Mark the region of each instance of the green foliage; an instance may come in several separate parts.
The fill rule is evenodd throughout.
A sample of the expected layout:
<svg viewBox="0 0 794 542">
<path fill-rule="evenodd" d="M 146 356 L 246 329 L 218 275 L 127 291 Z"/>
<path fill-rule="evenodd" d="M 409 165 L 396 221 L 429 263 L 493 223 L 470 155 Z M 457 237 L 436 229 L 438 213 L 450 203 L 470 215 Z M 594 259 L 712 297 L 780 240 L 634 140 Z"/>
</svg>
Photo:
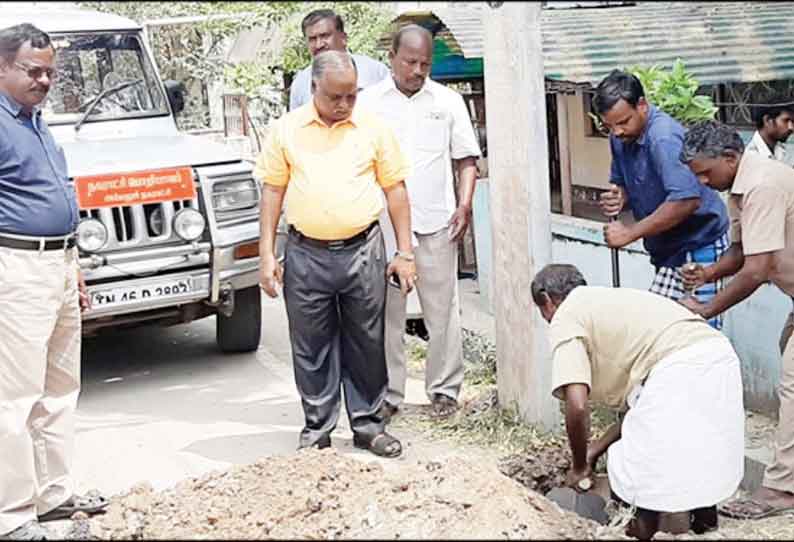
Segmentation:
<svg viewBox="0 0 794 542">
<path fill-rule="evenodd" d="M 697 94 L 700 84 L 685 68 L 680 58 L 673 63 L 672 70 L 666 71 L 657 65 L 648 67 L 636 66 L 625 69 L 638 77 L 644 89 L 646 100 L 671 116 L 686 126 L 696 121 L 713 119 L 718 111 L 711 97 Z M 589 113 L 599 130 L 606 133 L 599 116 Z"/>
<path fill-rule="evenodd" d="M 708 120 L 713 119 L 718 110 L 710 96 L 696 94 L 700 84 L 685 68 L 681 59 L 676 59 L 670 71 L 664 71 L 657 65 L 646 67 L 635 66 L 627 70 L 637 76 L 644 88 L 647 100 L 685 125 L 701 120 Z"/>
<path fill-rule="evenodd" d="M 149 38 L 157 64 L 163 78 L 182 81 L 188 90 L 185 113 L 178 119 L 182 128 L 204 127 L 208 126 L 208 107 L 203 87 L 210 81 L 224 80 L 230 90 L 245 93 L 254 108 L 274 112 L 282 108 L 282 97 L 274 97 L 273 89 L 282 89 L 285 74 L 291 74 L 308 65 L 311 60 L 300 27 L 300 20 L 311 10 L 324 7 L 333 9 L 344 18 L 350 51 L 383 59 L 384 54 L 376 48 L 381 35 L 388 30 L 392 15 L 377 3 L 360 2 L 106 2 L 76 2 L 80 7 L 124 16 L 139 22 L 170 17 L 189 16 L 223 16 L 196 23 L 156 26 L 151 29 Z M 261 45 L 256 61 L 232 64 L 224 58 L 232 39 L 241 31 L 260 26 L 273 28 L 272 38 Z"/>
<path fill-rule="evenodd" d="M 385 52 L 378 49 L 378 40 L 388 30 L 393 15 L 375 2 L 309 2 L 302 5 L 300 12 L 301 16 L 287 20 L 284 29 L 285 41 L 284 39 L 283 67 L 286 72 L 295 72 L 310 64 L 311 58 L 303 37 L 300 25 L 303 15 L 315 9 L 328 8 L 334 9 L 343 18 L 348 39 L 348 47 L 351 52 L 367 55 L 385 62 L 386 58 Z"/>
</svg>

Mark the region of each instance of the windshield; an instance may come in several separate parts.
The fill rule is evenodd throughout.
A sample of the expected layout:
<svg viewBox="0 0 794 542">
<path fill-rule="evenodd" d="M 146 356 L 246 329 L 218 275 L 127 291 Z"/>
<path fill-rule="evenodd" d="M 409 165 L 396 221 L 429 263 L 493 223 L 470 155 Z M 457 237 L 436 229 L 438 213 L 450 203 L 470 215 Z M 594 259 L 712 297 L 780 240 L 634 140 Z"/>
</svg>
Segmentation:
<svg viewBox="0 0 794 542">
<path fill-rule="evenodd" d="M 98 121 L 166 115 L 169 111 L 154 70 L 136 32 L 102 32 L 86 34 L 53 34 L 52 38 L 57 52 L 56 58 L 58 77 L 43 107 L 43 115 L 49 124 L 75 123 L 99 94 L 107 89 L 118 86 L 126 82 L 140 80 L 140 83 L 131 85 L 102 99 L 88 116 L 85 123 Z"/>
</svg>

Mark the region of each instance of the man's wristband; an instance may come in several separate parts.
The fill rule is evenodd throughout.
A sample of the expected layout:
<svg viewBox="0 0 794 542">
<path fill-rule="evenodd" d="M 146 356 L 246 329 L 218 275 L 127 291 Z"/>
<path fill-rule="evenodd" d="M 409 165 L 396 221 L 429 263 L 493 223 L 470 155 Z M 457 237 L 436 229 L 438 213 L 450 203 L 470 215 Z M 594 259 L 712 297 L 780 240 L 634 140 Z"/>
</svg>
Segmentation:
<svg viewBox="0 0 794 542">
<path fill-rule="evenodd" d="M 405 251 L 397 251 L 396 253 L 395 251 L 395 256 L 411 262 L 415 261 L 415 257 L 413 253 Z"/>
</svg>

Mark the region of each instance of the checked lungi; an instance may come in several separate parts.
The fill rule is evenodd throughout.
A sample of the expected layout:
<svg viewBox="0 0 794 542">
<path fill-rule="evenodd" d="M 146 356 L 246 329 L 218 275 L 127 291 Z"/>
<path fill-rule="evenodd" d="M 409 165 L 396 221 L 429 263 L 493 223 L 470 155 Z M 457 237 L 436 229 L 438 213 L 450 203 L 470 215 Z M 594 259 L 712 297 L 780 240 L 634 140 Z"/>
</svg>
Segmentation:
<svg viewBox="0 0 794 542">
<path fill-rule="evenodd" d="M 678 268 L 661 266 L 656 268 L 656 272 L 653 282 L 648 291 L 676 300 L 684 296 L 686 292 L 683 287 L 681 275 Z M 698 263 L 705 267 L 716 262 L 724 252 L 728 250 L 730 244 L 727 233 L 712 243 L 686 253 L 686 262 Z M 724 287 L 725 279 L 721 278 L 715 282 L 704 284 L 694 292 L 694 296 L 702 303 L 707 303 Z M 723 314 L 721 313 L 708 320 L 709 325 L 720 331 L 723 325 Z"/>
</svg>

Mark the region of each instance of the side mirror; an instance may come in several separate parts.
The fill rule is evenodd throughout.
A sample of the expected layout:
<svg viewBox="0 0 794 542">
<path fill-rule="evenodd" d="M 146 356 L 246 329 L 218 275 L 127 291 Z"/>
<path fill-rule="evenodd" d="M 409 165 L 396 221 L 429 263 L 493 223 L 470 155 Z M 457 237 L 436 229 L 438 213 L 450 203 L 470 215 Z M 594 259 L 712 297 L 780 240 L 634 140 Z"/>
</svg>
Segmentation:
<svg viewBox="0 0 794 542">
<path fill-rule="evenodd" d="M 169 102 L 172 110 L 175 116 L 185 109 L 185 93 L 186 92 L 184 84 L 180 82 L 172 80 L 165 80 L 164 84 Z"/>
</svg>

